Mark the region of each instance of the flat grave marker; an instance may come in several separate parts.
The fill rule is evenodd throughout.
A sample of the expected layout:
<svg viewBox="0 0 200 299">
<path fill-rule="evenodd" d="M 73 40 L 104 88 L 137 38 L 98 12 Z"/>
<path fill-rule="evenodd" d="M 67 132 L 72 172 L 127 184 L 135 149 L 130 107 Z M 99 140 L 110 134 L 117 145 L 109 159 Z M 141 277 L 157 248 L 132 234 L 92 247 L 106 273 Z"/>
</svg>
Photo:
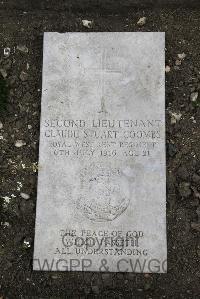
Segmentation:
<svg viewBox="0 0 200 299">
<path fill-rule="evenodd" d="M 166 273 L 167 246 L 166 241 L 166 204 L 165 121 L 165 94 L 164 79 L 165 57 L 165 33 L 101 32 L 96 33 L 44 33 L 43 73 L 39 160 L 38 187 L 33 270 L 69 271 L 151 272 Z"/>
</svg>

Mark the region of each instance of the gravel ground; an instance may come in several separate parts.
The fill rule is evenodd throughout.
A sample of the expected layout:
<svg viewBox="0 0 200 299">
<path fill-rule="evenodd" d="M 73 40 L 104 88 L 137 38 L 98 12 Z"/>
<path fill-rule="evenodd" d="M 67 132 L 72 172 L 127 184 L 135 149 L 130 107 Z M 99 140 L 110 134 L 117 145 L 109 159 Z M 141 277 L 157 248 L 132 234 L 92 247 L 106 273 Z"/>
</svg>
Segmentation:
<svg viewBox="0 0 200 299">
<path fill-rule="evenodd" d="M 63 11 L 61 3 L 51 5 L 52 1 L 44 1 L 45 5 L 41 7 L 40 2 L 35 0 L 35 5 L 23 5 L 26 1 L 14 1 L 2 1 L 0 11 L 0 42 L 1 46 L 0 57 L 0 145 L 1 149 L 0 164 L 0 203 L 0 299 L 31 298 L 176 298 L 197 299 L 200 295 L 200 207 L 199 203 L 200 195 L 200 106 L 200 9 L 139 9 L 124 6 L 122 10 L 112 7 L 100 9 L 71 8 L 67 5 Z M 167 147 L 167 195 L 168 249 L 168 274 L 100 273 L 62 273 L 32 272 L 32 266 L 36 194 L 40 107 L 41 95 L 42 44 L 43 31 L 166 31 L 166 91 Z M 83 27 L 82 19 L 92 21 L 91 28 Z M 138 19 L 146 17 L 144 24 L 137 25 Z"/>
</svg>

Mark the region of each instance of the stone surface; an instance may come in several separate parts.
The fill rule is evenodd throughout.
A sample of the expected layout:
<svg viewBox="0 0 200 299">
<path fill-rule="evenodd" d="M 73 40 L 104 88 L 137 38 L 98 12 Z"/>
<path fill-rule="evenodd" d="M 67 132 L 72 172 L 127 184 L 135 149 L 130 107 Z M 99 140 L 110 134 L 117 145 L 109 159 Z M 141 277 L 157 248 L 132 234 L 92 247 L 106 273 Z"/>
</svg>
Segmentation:
<svg viewBox="0 0 200 299">
<path fill-rule="evenodd" d="M 166 262 L 165 179 L 165 126 L 164 75 L 164 33 L 120 33 L 44 33 L 43 81 L 40 138 L 39 170 L 34 261 L 34 270 L 62 270 L 93 271 L 166 272 Z"/>
</svg>

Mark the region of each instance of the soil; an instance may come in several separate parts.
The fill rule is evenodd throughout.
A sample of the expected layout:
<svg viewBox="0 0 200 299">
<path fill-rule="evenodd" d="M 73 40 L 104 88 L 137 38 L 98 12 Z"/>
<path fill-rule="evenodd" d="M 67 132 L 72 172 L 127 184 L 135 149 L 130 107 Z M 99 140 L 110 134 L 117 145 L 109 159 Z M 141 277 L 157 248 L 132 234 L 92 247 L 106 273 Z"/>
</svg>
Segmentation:
<svg viewBox="0 0 200 299">
<path fill-rule="evenodd" d="M 8 85 L 8 97 L 5 109 L 0 112 L 0 143 L 1 151 L 0 162 L 1 172 L 0 195 L 1 199 L 0 214 L 0 275 L 0 299 L 27 298 L 164 298 L 186 298 L 197 299 L 200 295 L 200 206 L 199 202 L 200 196 L 200 73 L 200 9 L 166 8 L 143 9 L 124 5 L 122 10 L 119 5 L 99 8 L 94 6 L 90 7 L 78 6 L 77 1 L 75 6 L 64 5 L 64 1 L 34 1 L 30 4 L 25 1 L 1 1 L 0 14 L 0 72 L 6 78 L 4 83 L 1 77 L 1 86 Z M 38 272 L 32 271 L 36 197 L 39 125 L 40 114 L 43 35 L 43 31 L 162 31 L 166 32 L 166 74 L 166 133 L 167 155 L 167 198 L 168 274 L 103 273 L 74 273 Z M 88 29 L 81 24 L 83 19 L 92 20 L 92 28 Z M 137 21 L 145 15 L 146 23 L 142 26 L 137 25 Z"/>
</svg>

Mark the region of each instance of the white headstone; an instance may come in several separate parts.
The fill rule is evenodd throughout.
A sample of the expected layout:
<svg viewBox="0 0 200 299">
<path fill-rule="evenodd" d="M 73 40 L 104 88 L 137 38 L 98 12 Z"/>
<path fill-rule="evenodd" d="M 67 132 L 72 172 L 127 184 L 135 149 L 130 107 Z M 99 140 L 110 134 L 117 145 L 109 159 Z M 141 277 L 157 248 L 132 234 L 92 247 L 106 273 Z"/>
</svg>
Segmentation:
<svg viewBox="0 0 200 299">
<path fill-rule="evenodd" d="M 151 33 L 106 32 L 102 33 L 44 33 L 43 79 L 39 159 L 38 189 L 35 242 L 33 266 L 34 270 L 80 271 L 145 272 L 166 272 L 167 247 L 166 242 L 166 220 L 165 207 L 166 203 L 165 160 L 165 93 L 164 82 L 165 48 L 164 33 Z"/>
</svg>

